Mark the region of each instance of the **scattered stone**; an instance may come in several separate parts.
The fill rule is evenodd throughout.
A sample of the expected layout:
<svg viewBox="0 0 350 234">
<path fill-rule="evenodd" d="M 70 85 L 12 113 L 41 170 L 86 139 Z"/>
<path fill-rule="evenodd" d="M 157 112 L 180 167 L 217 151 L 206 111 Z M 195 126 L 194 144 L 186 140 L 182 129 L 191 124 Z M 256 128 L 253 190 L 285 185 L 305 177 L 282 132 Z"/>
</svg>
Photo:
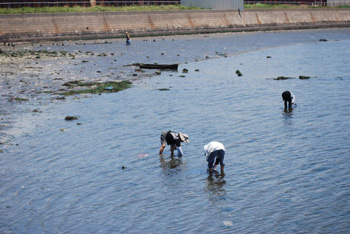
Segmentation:
<svg viewBox="0 0 350 234">
<path fill-rule="evenodd" d="M 78 118 L 75 116 L 66 116 L 65 119 L 67 121 L 77 120 Z"/>
<path fill-rule="evenodd" d="M 198 72 L 201 70 L 197 69 L 194 71 Z"/>
<path fill-rule="evenodd" d="M 236 70 L 236 74 L 239 76 L 243 76 L 243 74 L 239 71 L 241 70 Z"/>
<path fill-rule="evenodd" d="M 161 75 L 161 71 L 156 71 L 155 74 L 157 75 Z"/>
<path fill-rule="evenodd" d="M 35 113 L 38 113 L 40 111 L 36 109 L 32 111 Z"/>
<path fill-rule="evenodd" d="M 223 224 L 226 226 L 233 226 L 233 225 L 232 221 L 223 221 Z"/>
<path fill-rule="evenodd" d="M 188 69 L 184 68 L 182 72 L 184 73 L 188 73 Z"/>
<path fill-rule="evenodd" d="M 310 79 L 310 76 L 304 76 L 300 75 L 299 78 L 300 79 Z"/>
<path fill-rule="evenodd" d="M 82 63 L 88 63 L 90 61 L 84 60 L 83 59 Z"/>
</svg>

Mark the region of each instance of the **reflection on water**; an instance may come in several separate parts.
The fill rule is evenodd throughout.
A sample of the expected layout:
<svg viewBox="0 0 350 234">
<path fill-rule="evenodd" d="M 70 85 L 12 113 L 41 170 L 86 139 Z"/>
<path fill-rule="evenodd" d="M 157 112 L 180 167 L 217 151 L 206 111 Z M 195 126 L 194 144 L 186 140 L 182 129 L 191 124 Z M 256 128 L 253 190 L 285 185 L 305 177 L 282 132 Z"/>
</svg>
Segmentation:
<svg viewBox="0 0 350 234">
<path fill-rule="evenodd" d="M 226 195 L 226 191 L 224 187 L 225 183 L 226 185 L 226 180 L 224 179 L 225 175 L 220 175 L 217 173 L 210 173 L 207 178 L 207 182 L 206 193 L 207 191 L 210 195 L 211 199 L 216 199 L 219 197 L 221 198 L 219 199 L 224 199 L 225 195 Z"/>
<path fill-rule="evenodd" d="M 0 155 L 0 233 L 249 233 L 347 233 L 350 228 L 350 168 L 350 107 L 349 103 L 350 73 L 348 62 L 350 51 L 349 29 L 338 30 L 221 35 L 219 41 L 228 46 L 241 40 L 247 53 L 180 65 L 189 70 L 187 74 L 162 72 L 158 77 L 140 79 L 132 88 L 116 94 L 105 94 L 86 99 L 67 99 L 64 104 L 41 107 L 42 114 L 23 116 L 22 121 L 31 123 L 32 131 L 24 135 L 19 134 L 13 141 L 14 145 Z M 159 133 L 164 129 L 176 129 L 188 133 L 192 142 L 184 145 L 184 157 L 159 156 Z M 203 146 L 212 140 L 221 141 L 225 146 L 225 176 L 206 174 L 207 163 L 203 154 Z M 286 113 L 280 95 L 285 90 L 292 90 L 298 101 L 298 107 Z M 278 81 L 268 78 L 281 76 L 296 77 L 300 75 L 312 76 L 309 80 L 292 79 Z M 215 42 L 206 38 L 197 42 L 199 48 L 211 48 Z M 79 116 L 80 123 L 63 121 L 66 115 Z M 247 41 L 258 41 L 259 45 L 252 43 L 253 50 L 247 46 Z M 172 47 L 175 57 L 183 47 Z M 320 37 L 330 39 L 325 43 L 319 42 Z M 238 68 L 244 76 L 238 77 L 236 72 Z M 162 93 L 159 88 L 170 88 Z M 127 50 L 133 50 L 135 42 Z"/>
<path fill-rule="evenodd" d="M 164 158 L 167 156 L 160 155 L 159 157 L 161 165 L 162 168 L 165 169 L 173 169 L 181 165 L 182 163 L 182 162 L 181 158 L 180 158 L 173 156 L 169 156 L 169 158 L 168 159 Z"/>
</svg>

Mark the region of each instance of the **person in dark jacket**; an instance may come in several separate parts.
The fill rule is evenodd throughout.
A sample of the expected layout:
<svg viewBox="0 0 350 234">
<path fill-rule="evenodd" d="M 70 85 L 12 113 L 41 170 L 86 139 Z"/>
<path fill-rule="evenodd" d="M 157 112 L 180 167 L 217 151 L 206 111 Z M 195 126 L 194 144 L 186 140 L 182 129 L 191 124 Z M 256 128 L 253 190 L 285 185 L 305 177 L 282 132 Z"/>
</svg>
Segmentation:
<svg viewBox="0 0 350 234">
<path fill-rule="evenodd" d="M 288 104 L 288 108 L 290 109 L 292 108 L 292 104 L 296 103 L 295 102 L 295 97 L 291 91 L 284 91 L 282 94 L 282 98 L 284 102 L 284 106 L 286 110 L 287 108 L 287 102 Z"/>
<path fill-rule="evenodd" d="M 159 153 L 159 155 L 162 155 L 164 148 L 165 150 L 166 144 L 170 145 L 171 154 L 172 156 L 174 155 L 174 151 L 176 148 L 178 152 L 178 156 L 181 157 L 183 156 L 183 152 L 181 146 L 181 142 L 189 142 L 189 138 L 188 135 L 182 133 L 178 133 L 170 130 L 168 131 L 163 131 L 160 138 L 161 140 L 161 147 Z"/>
</svg>

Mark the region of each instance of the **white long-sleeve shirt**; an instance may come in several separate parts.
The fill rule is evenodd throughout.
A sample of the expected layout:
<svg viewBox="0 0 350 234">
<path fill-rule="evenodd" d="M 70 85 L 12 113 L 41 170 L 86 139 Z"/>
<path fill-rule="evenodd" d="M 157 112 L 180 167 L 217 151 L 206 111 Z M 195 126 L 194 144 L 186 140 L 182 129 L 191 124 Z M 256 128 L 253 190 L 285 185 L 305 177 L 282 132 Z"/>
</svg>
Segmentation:
<svg viewBox="0 0 350 234">
<path fill-rule="evenodd" d="M 295 102 L 295 98 L 294 94 L 290 91 L 291 95 L 291 103 L 294 104 Z"/>
<path fill-rule="evenodd" d="M 211 153 L 217 150 L 224 150 L 225 152 L 225 148 L 223 144 L 219 142 L 215 141 L 213 141 L 204 146 L 205 157 L 206 155 L 207 159 Z"/>
</svg>

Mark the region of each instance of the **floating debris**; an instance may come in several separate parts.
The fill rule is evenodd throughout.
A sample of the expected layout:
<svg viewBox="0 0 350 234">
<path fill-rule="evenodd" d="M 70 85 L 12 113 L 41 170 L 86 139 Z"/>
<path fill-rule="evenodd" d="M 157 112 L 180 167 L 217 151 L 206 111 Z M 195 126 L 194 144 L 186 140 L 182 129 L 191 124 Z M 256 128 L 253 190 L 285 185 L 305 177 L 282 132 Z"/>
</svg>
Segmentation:
<svg viewBox="0 0 350 234">
<path fill-rule="evenodd" d="M 226 226 L 233 226 L 233 225 L 232 221 L 223 221 L 223 224 Z"/>
<path fill-rule="evenodd" d="M 113 86 L 109 86 L 104 89 L 104 90 L 111 91 L 113 90 Z"/>
<path fill-rule="evenodd" d="M 150 156 L 147 154 L 138 154 L 139 159 L 140 158 L 144 158 Z"/>
</svg>

